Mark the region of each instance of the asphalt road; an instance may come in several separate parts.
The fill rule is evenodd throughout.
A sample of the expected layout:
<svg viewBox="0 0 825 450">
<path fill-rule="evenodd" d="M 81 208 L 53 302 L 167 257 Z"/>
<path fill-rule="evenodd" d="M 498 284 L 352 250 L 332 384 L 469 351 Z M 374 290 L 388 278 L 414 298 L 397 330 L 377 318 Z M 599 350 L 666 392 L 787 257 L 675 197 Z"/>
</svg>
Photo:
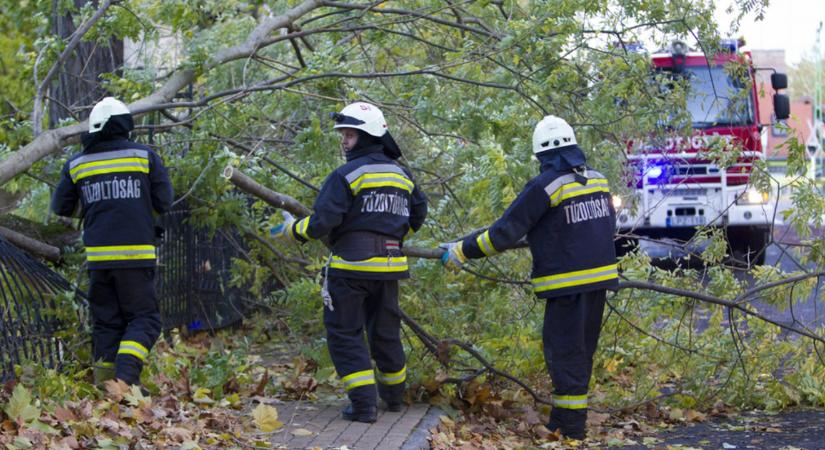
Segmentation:
<svg viewBox="0 0 825 450">
<path fill-rule="evenodd" d="M 649 447 L 640 446 L 628 448 L 652 448 L 659 449 L 682 448 L 727 449 L 825 449 L 825 411 L 819 410 L 786 411 L 775 415 L 759 412 L 748 412 L 722 420 L 713 420 L 672 430 L 656 437 L 661 440 Z M 813 329 L 825 325 L 825 281 L 820 277 L 811 295 L 781 308 L 773 307 L 757 300 L 750 305 L 772 319 Z M 774 242 L 766 250 L 766 264 L 778 267 L 785 273 L 816 270 L 812 264 L 802 264 L 793 250 L 793 245 L 801 242 L 792 229 L 778 220 L 774 228 Z M 641 243 L 642 248 L 661 266 L 670 267 L 685 263 L 685 253 L 674 250 L 672 246 L 647 243 Z M 744 271 L 738 274 L 739 279 L 748 281 L 751 286 L 755 285 L 753 278 Z M 811 227 L 812 234 L 825 237 L 825 230 Z M 780 209 L 788 208 L 790 202 L 785 198 L 780 204 Z M 691 252 L 701 252 L 702 248 L 693 248 Z"/>
</svg>

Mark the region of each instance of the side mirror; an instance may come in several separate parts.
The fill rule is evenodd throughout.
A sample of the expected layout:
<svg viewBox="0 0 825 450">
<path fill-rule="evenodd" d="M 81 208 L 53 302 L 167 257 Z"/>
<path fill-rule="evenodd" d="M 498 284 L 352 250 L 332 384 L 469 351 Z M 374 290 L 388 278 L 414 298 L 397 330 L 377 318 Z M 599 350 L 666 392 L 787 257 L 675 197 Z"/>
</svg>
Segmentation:
<svg viewBox="0 0 825 450">
<path fill-rule="evenodd" d="M 790 114 L 790 104 L 789 97 L 783 94 L 774 94 L 773 97 L 774 114 L 777 121 L 781 120 L 785 120 L 789 118 Z"/>
<path fill-rule="evenodd" d="M 787 74 L 776 72 L 771 74 L 771 83 L 773 90 L 787 89 L 788 84 Z"/>
</svg>

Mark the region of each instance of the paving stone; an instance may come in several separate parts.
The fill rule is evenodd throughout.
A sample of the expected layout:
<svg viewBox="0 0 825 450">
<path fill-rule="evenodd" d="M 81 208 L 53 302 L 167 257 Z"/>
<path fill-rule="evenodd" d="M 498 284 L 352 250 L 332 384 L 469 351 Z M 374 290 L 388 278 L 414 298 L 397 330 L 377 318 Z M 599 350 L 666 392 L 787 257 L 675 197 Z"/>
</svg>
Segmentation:
<svg viewBox="0 0 825 450">
<path fill-rule="evenodd" d="M 345 445 L 352 449 L 362 450 L 402 448 L 430 408 L 425 404 L 417 404 L 406 407 L 400 412 L 390 412 L 379 410 L 378 421 L 372 424 L 345 421 L 341 417 L 341 411 L 347 402 L 336 403 L 287 402 L 275 405 L 279 412 L 279 418 L 284 424 L 283 430 L 270 438 L 271 443 L 276 447 L 293 449 L 316 448 L 337 448 Z M 293 432 L 299 429 L 309 430 L 312 434 L 308 436 L 297 436 Z M 417 434 L 417 441 L 421 441 L 421 430 Z"/>
</svg>

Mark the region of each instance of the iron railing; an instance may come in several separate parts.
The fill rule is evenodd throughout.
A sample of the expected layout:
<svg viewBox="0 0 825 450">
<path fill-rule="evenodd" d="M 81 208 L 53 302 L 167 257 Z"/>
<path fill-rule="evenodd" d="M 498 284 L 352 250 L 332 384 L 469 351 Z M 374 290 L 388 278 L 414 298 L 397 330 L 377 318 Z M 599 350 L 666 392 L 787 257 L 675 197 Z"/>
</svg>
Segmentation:
<svg viewBox="0 0 825 450">
<path fill-rule="evenodd" d="M 158 295 L 164 330 L 183 326 L 190 330 L 214 330 L 239 324 L 247 310 L 245 298 L 248 294 L 245 289 L 231 286 L 232 260 L 243 256 L 244 250 L 236 234 L 227 230 L 219 229 L 212 232 L 192 226 L 189 222 L 188 210 L 182 209 L 166 213 L 160 222 L 165 230 L 158 256 Z"/>
<path fill-rule="evenodd" d="M 244 257 L 245 250 L 236 234 L 226 230 L 207 231 L 189 224 L 189 212 L 183 208 L 166 214 L 160 219 L 165 232 L 158 249 L 158 265 L 157 290 L 164 330 L 180 327 L 190 331 L 219 329 L 239 324 L 248 310 L 245 289 L 231 286 L 233 258 Z M 84 295 L 58 274 L 0 236 L 0 337 L 0 382 L 15 377 L 14 366 L 33 360 L 46 367 L 59 369 L 71 357 L 66 350 L 66 342 L 60 339 L 60 331 L 68 332 L 68 320 L 61 321 L 60 317 L 73 319 L 71 324 L 86 323 L 88 312 Z M 72 302 L 81 301 L 80 317 L 70 316 L 78 313 Z"/>
<path fill-rule="evenodd" d="M 74 310 L 68 302 L 74 301 L 75 291 L 69 282 L 37 260 L 11 244 L 4 238 L 0 237 L 0 324 L 0 381 L 15 377 L 14 366 L 31 361 L 50 368 L 60 369 L 68 355 L 63 341 L 57 336 L 59 331 L 67 329 L 68 324 L 60 320 L 61 314 L 74 314 Z M 68 311 L 60 308 L 70 308 Z"/>
</svg>

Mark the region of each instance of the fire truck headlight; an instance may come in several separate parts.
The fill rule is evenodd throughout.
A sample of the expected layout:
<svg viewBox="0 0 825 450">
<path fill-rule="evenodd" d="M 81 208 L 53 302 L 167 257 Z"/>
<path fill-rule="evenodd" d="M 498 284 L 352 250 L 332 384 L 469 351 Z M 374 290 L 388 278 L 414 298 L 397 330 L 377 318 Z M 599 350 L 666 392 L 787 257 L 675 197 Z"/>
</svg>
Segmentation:
<svg viewBox="0 0 825 450">
<path fill-rule="evenodd" d="M 752 205 L 757 204 L 763 204 L 767 203 L 768 199 L 768 194 L 755 189 L 749 189 L 742 195 L 741 195 L 737 201 L 738 204 L 748 204 Z"/>
<path fill-rule="evenodd" d="M 612 201 L 614 209 L 618 210 L 622 205 L 622 199 L 621 197 L 617 195 L 613 195 L 612 197 Z"/>
</svg>

